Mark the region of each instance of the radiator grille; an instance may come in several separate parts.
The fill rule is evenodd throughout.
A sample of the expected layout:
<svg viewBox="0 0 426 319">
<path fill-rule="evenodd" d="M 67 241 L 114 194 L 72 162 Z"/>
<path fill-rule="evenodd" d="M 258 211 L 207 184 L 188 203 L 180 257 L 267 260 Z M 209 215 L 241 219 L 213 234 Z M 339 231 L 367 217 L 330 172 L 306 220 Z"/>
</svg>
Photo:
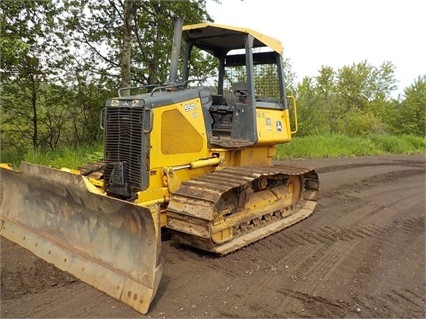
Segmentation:
<svg viewBox="0 0 426 319">
<path fill-rule="evenodd" d="M 114 107 L 106 109 L 105 118 L 105 130 L 104 134 L 105 154 L 105 179 L 107 192 L 119 195 L 125 197 L 131 197 L 142 188 L 142 170 L 145 166 L 143 162 L 143 116 L 144 112 L 143 108 Z"/>
</svg>

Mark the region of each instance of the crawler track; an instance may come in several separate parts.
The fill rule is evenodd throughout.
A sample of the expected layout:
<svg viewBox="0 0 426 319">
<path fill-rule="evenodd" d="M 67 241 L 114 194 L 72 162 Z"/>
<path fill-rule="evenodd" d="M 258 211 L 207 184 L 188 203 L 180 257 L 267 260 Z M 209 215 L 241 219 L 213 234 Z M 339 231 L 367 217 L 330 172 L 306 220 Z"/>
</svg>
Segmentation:
<svg viewBox="0 0 426 319">
<path fill-rule="evenodd" d="M 174 240 L 200 249 L 222 254 L 227 254 L 251 243 L 275 233 L 300 221 L 312 214 L 316 205 L 319 187 L 318 174 L 313 170 L 305 168 L 282 166 L 270 167 L 229 167 L 181 184 L 178 190 L 173 194 L 167 210 L 168 228 L 172 230 L 172 236 Z"/>
</svg>

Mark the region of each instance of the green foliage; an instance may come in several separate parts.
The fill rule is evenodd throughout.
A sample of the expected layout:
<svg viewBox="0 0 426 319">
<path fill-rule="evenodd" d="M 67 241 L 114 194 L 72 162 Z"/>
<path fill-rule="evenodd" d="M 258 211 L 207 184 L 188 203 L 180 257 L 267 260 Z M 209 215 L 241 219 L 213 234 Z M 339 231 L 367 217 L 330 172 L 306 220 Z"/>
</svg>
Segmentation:
<svg viewBox="0 0 426 319">
<path fill-rule="evenodd" d="M 329 157 L 346 157 L 397 154 L 407 154 L 426 153 L 426 138 L 412 135 L 387 136 L 385 135 L 374 135 L 363 137 L 351 137 L 333 134 L 331 135 L 316 135 L 294 138 L 290 143 L 278 145 L 276 159 L 316 158 Z M 19 167 L 19 162 L 24 161 L 44 165 L 56 168 L 77 168 L 86 163 L 99 161 L 103 159 L 103 146 L 100 144 L 76 147 L 63 147 L 45 152 L 30 150 L 23 155 L 13 154 L 4 150 L 0 151 L 1 162 L 5 162 L 12 163 L 15 167 Z"/>
<path fill-rule="evenodd" d="M 390 135 L 374 135 L 362 137 L 352 137 L 341 135 L 332 134 L 328 135 L 315 135 L 300 137 L 295 137 L 290 143 L 278 145 L 276 159 L 295 158 L 308 158 L 339 157 L 368 156 L 375 155 L 398 154 L 405 154 L 426 153 L 426 138 L 412 135 L 388 136 Z"/>
<path fill-rule="evenodd" d="M 76 45 L 81 48 L 84 59 L 79 58 L 75 63 L 85 70 L 114 80 L 117 86 L 165 83 L 168 77 L 170 56 L 172 44 L 173 30 L 173 22 L 168 13 L 172 11 L 182 18 L 186 24 L 198 23 L 211 20 L 205 8 L 205 0 L 181 1 L 162 1 L 158 0 L 150 1 L 137 0 L 131 1 L 97 1 L 75 0 L 66 2 L 67 10 L 66 19 L 64 23 L 66 37 L 73 39 Z M 122 80 L 123 75 L 128 75 L 132 77 L 125 84 Z M 123 61 L 123 55 L 127 56 L 130 60 Z M 205 74 L 201 71 L 200 78 Z"/>
<path fill-rule="evenodd" d="M 338 131 L 342 134 L 349 136 L 366 136 L 370 134 L 382 134 L 386 132 L 386 129 L 384 124 L 370 112 L 363 111 L 358 109 L 350 110 L 344 114 L 339 122 L 339 127 Z"/>
<path fill-rule="evenodd" d="M 373 136 L 369 139 L 376 145 L 377 149 L 386 154 L 409 154 L 419 152 L 425 152 L 425 139 L 420 137 L 416 139 L 415 136 L 410 135 L 392 136 L 382 136 Z"/>
<path fill-rule="evenodd" d="M 306 76 L 298 86 L 297 101 L 297 109 L 299 129 L 298 136 L 304 136 L 312 134 L 324 134 L 330 132 L 331 129 L 329 125 L 328 117 L 330 113 L 329 110 L 329 104 L 325 102 L 327 100 L 326 93 L 318 93 L 314 79 L 307 77 Z"/>
<path fill-rule="evenodd" d="M 339 95 L 340 104 L 345 106 L 347 110 L 351 108 L 365 109 L 370 101 L 385 100 L 390 97 L 391 92 L 396 88 L 394 74 L 394 67 L 391 62 L 385 62 L 378 68 L 371 65 L 366 61 L 361 62 L 350 66 L 345 66 L 338 71 L 336 87 Z"/>
<path fill-rule="evenodd" d="M 31 149 L 38 151 L 52 150 L 65 145 L 80 145 L 99 141 L 102 135 L 99 126 L 99 114 L 107 99 L 117 95 L 117 89 L 120 85 L 120 69 L 127 67 L 120 59 L 124 42 L 123 38 L 125 27 L 130 27 L 130 42 L 132 48 L 131 63 L 132 85 L 155 83 L 164 83 L 169 71 L 168 67 L 172 43 L 173 21 L 168 14 L 170 10 L 181 16 L 188 24 L 211 20 L 205 9 L 205 0 L 181 1 L 128 1 L 122 2 L 106 1 L 60 0 L 32 1 L 16 0 L 0 2 L 0 15 L 2 63 L 0 68 L 2 79 L 0 102 L 2 106 L 1 111 L 1 136 L 2 148 L 9 154 L 22 154 Z M 204 71 L 198 75 L 208 74 L 209 70 L 194 60 L 194 66 Z M 129 12 L 124 10 L 124 4 L 133 6 Z M 134 18 L 130 23 L 128 17 Z"/>
<path fill-rule="evenodd" d="M 80 166 L 87 163 L 99 161 L 103 159 L 103 147 L 100 143 L 95 145 L 90 145 L 80 146 L 76 148 L 74 147 L 60 147 L 53 150 L 44 151 L 32 150 L 28 150 L 25 154 L 13 153 L 1 150 L 1 162 L 11 163 L 15 167 L 19 167 L 20 162 L 24 161 L 56 168 L 67 168 L 76 169 Z"/>
<path fill-rule="evenodd" d="M 412 87 L 406 89 L 406 98 L 402 102 L 392 98 L 392 92 L 395 88 L 394 67 L 391 62 L 384 62 L 379 67 L 371 66 L 367 61 L 340 68 L 336 71 L 326 65 L 319 70 L 319 75 L 313 78 L 304 78 L 297 88 L 299 123 L 300 128 L 299 135 L 304 136 L 314 134 L 341 134 L 351 136 L 363 136 L 373 134 L 386 134 L 390 133 L 424 135 L 425 112 L 426 96 L 424 85 L 424 77 L 419 79 Z"/>
<path fill-rule="evenodd" d="M 425 130 L 426 120 L 426 75 L 417 78 L 412 85 L 405 89 L 405 99 L 395 107 L 395 115 L 393 123 L 393 131 L 398 134 L 412 134 L 425 136 L 426 134 Z"/>
<path fill-rule="evenodd" d="M 168 77 L 173 28 L 173 23 L 168 14 L 170 10 L 181 16 L 186 24 L 212 21 L 205 7 L 205 0 L 171 1 L 119 1 L 51 0 L 37 1 L 15 0 L 11 1 L 0 1 L 1 57 L 0 118 L 1 160 L 15 162 L 24 157 L 35 160 L 45 152 L 54 156 L 54 150 L 67 146 L 77 147 L 81 145 L 99 143 L 103 134 L 99 127 L 99 114 L 107 99 L 117 94 L 117 88 L 121 86 L 122 69 L 128 66 L 131 74 L 130 85 L 165 83 Z M 289 60 L 283 60 L 287 82 L 287 94 L 296 96 L 298 109 L 299 137 L 315 136 L 314 146 L 327 140 L 317 139 L 316 135 L 332 134 L 336 146 L 352 142 L 341 136 L 359 137 L 365 152 L 375 152 L 374 146 L 383 151 L 398 149 L 402 152 L 409 141 L 418 149 L 422 144 L 415 138 L 404 135 L 425 137 L 426 75 L 421 76 L 405 90 L 404 97 L 397 99 L 390 98 L 395 87 L 394 67 L 391 62 L 384 62 L 378 68 L 364 61 L 335 70 L 328 66 L 323 66 L 316 77 L 307 77 L 297 84 L 293 82 L 294 77 Z M 199 78 L 212 75 L 215 64 L 199 54 L 191 64 L 191 74 L 197 74 Z M 264 84 L 275 77 L 275 70 L 266 69 L 255 79 Z M 130 65 L 121 59 L 125 41 L 130 43 Z M 404 141 L 401 145 L 389 138 L 386 134 L 402 135 L 396 139 Z M 385 135 L 385 142 L 379 143 L 379 135 Z M 359 154 L 360 150 L 351 150 L 347 152 Z M 125 30 L 130 31 L 129 37 L 125 39 Z M 262 91 L 263 86 L 259 85 L 256 90 Z M 276 92 L 264 92 L 274 96 Z M 330 148 L 330 156 L 336 153 Z"/>
</svg>

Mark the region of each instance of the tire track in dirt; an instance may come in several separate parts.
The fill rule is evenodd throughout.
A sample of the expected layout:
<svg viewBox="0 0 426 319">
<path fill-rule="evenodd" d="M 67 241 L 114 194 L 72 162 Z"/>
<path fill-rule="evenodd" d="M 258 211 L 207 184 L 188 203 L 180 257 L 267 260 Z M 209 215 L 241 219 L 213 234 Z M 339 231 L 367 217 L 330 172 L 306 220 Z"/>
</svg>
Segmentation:
<svg viewBox="0 0 426 319">
<path fill-rule="evenodd" d="M 238 274 L 240 270 L 237 265 L 241 263 L 240 258 L 234 257 L 241 254 L 245 251 L 250 250 L 250 255 L 252 260 L 261 260 L 264 262 L 274 264 L 277 254 L 276 250 L 278 249 L 278 255 L 289 255 L 288 259 L 294 262 L 300 259 L 290 254 L 297 248 L 300 252 L 300 258 L 306 255 L 301 246 L 310 245 L 326 245 L 340 241 L 349 241 L 357 239 L 372 238 L 378 238 L 388 231 L 389 225 L 381 225 L 368 223 L 368 222 L 357 225 L 343 226 L 316 225 L 315 229 L 304 229 L 304 221 L 295 226 L 273 235 L 249 246 L 241 249 L 240 251 L 225 257 L 218 259 L 217 263 L 212 262 L 211 267 L 217 270 L 227 270 L 231 273 Z M 337 197 L 342 197 L 341 201 L 346 202 L 348 206 L 354 207 L 354 202 L 359 203 L 359 210 L 365 210 L 365 203 L 358 197 L 350 195 L 339 194 Z M 352 184 L 346 184 L 341 187 L 348 193 L 359 188 L 359 182 Z M 374 205 L 372 209 L 367 209 L 371 215 L 382 210 L 385 206 L 376 207 Z M 401 176 L 401 173 L 387 173 L 385 177 L 379 177 L 379 179 Z M 185 259 L 185 255 L 190 259 L 194 257 L 189 253 L 190 249 L 182 248 L 187 252 L 180 258 Z M 361 181 L 364 185 L 364 190 L 369 181 L 374 181 L 376 178 L 369 178 Z M 323 205 L 320 210 L 313 215 L 321 215 L 323 210 L 332 209 Z M 414 175 L 418 174 L 418 171 L 410 172 Z M 400 199 L 395 199 L 395 202 L 400 202 Z M 411 197 L 404 200 L 410 201 Z M 295 230 L 298 225 L 300 229 Z M 405 177 L 410 174 L 404 174 Z M 395 204 L 392 201 L 390 205 Z M 336 195 L 332 198 L 336 199 Z M 288 260 L 285 257 L 284 261 Z"/>
<path fill-rule="evenodd" d="M 301 247 L 311 245 L 317 246 L 313 249 L 318 250 L 320 245 L 330 246 L 338 242 L 343 241 L 347 242 L 359 239 L 379 239 L 392 228 L 392 224 L 372 224 L 368 222 L 357 225 L 345 226 L 339 227 L 326 225 L 320 226 L 314 229 L 303 229 L 294 230 L 291 228 L 279 234 L 274 235 L 243 249 L 232 255 L 218 259 L 217 262 L 212 262 L 210 266 L 216 270 L 227 270 L 232 275 L 236 275 L 240 273 L 239 264 L 241 264 L 241 258 L 235 257 L 243 255 L 245 250 L 250 250 L 250 255 L 251 261 L 258 260 L 271 265 L 275 268 L 282 264 L 297 266 L 297 262 L 303 262 L 305 257 L 311 252 Z M 368 211 L 370 215 L 383 210 L 384 206 L 380 206 Z M 346 200 L 350 198 L 349 204 L 352 205 L 351 201 L 360 201 L 359 197 L 354 197 L 345 195 Z M 358 183 L 351 185 L 345 185 L 346 191 L 349 191 L 350 187 L 354 188 L 358 188 Z M 410 196 L 404 200 L 411 201 Z M 365 210 L 365 205 L 359 208 Z M 401 202 L 398 198 L 395 202 Z M 390 205 L 396 204 L 392 201 Z M 281 252 L 285 255 L 283 259 Z M 193 258 L 188 254 L 188 258 Z M 321 209 L 327 209 L 326 206 Z M 401 176 L 399 173 L 395 175 Z M 416 225 L 416 221 L 412 222 Z M 281 255 L 278 259 L 277 255 Z M 256 265 L 256 269 L 260 268 Z"/>
<path fill-rule="evenodd" d="M 329 300 L 324 298 L 313 298 L 316 290 L 322 284 L 317 279 L 325 281 L 332 277 L 337 268 L 344 266 L 349 273 L 355 269 L 364 276 L 369 275 L 368 268 L 361 267 L 357 260 L 346 262 L 347 257 L 351 254 L 351 248 L 359 242 L 372 241 L 384 242 L 396 232 L 399 228 L 409 233 L 425 231 L 421 221 L 423 217 L 417 216 L 403 221 L 400 227 L 401 220 L 388 220 L 383 224 L 370 223 L 369 218 L 360 224 L 337 227 L 325 225 L 315 229 L 298 229 L 294 228 L 268 238 L 251 246 L 252 250 L 251 258 L 262 260 L 271 266 L 270 269 L 292 269 L 293 273 L 291 279 L 303 279 L 305 288 L 303 293 L 293 289 L 285 290 L 292 296 L 301 296 L 308 297 L 301 301 L 309 300 L 309 303 L 315 303 L 315 307 L 308 308 L 305 304 L 303 309 L 315 309 L 310 315 L 315 316 L 356 315 L 363 309 L 364 315 L 378 315 L 382 313 L 372 308 L 368 311 L 367 305 L 353 299 L 351 303 L 361 306 L 345 312 L 341 310 L 349 307 L 342 301 Z M 364 179 L 359 182 L 342 186 L 346 193 L 358 189 L 361 183 L 365 191 L 379 184 L 378 180 L 391 180 L 395 181 L 399 179 L 417 175 L 425 170 L 411 170 L 407 172 L 390 172 L 377 177 Z M 387 200 L 387 205 L 365 202 L 354 211 L 367 211 L 369 217 L 381 212 L 389 206 L 399 205 L 404 206 L 418 195 L 404 197 L 404 200 L 396 199 L 392 201 Z M 282 259 L 271 260 L 269 252 L 264 254 L 260 253 L 266 251 L 264 247 L 278 247 L 281 251 L 285 250 L 286 254 Z M 353 201 L 361 201 L 357 196 L 344 195 L 345 200 L 353 207 Z M 286 298 L 283 302 L 285 308 L 292 309 L 293 298 Z M 277 278 L 263 281 L 262 285 L 266 285 Z M 318 302 L 325 307 L 318 307 Z M 392 193 L 387 196 L 393 199 Z M 299 228 L 304 228 L 302 222 Z M 375 301 L 383 303 L 382 299 Z M 369 298 L 374 301 L 374 296 Z M 342 265 L 345 261 L 348 265 Z M 282 293 L 284 290 L 276 290 Z"/>
<path fill-rule="evenodd" d="M 401 318 L 406 318 L 410 317 L 415 318 L 424 318 L 425 312 L 425 299 L 420 295 L 406 288 L 397 291 L 393 290 L 389 293 L 382 295 L 368 295 L 361 297 L 353 297 L 353 301 L 360 313 L 362 310 L 362 317 L 367 318 L 377 317 L 378 318 L 390 317 Z M 359 312 L 357 316 L 360 316 Z"/>
<path fill-rule="evenodd" d="M 330 300 L 325 298 L 304 293 L 299 291 L 295 291 L 290 289 L 281 289 L 277 291 L 288 299 L 291 304 L 295 302 L 300 303 L 304 317 L 321 317 L 326 318 L 346 316 L 351 313 L 350 308 L 350 304 L 346 303 L 342 301 L 335 300 Z"/>
</svg>

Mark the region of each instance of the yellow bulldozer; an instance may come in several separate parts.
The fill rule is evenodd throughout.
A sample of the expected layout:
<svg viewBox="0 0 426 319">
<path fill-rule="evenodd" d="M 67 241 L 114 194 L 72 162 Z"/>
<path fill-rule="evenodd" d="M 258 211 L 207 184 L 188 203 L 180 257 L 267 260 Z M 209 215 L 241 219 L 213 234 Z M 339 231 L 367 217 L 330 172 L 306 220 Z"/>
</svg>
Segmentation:
<svg viewBox="0 0 426 319">
<path fill-rule="evenodd" d="M 296 99 L 286 96 L 281 41 L 249 29 L 206 23 L 184 26 L 181 18 L 173 15 L 175 23 L 169 77 L 165 84 L 120 89 L 116 97 L 107 100 L 100 117 L 104 135 L 104 157 L 102 163 L 89 164 L 77 169 L 58 169 L 22 162 L 18 170 L 1 164 L 0 234 L 74 276 L 145 314 L 156 293 L 162 275 L 161 252 L 161 233 L 166 229 L 174 241 L 222 256 L 228 254 L 296 223 L 312 214 L 317 202 L 319 186 L 318 176 L 314 169 L 273 165 L 277 145 L 290 141 L 297 128 Z M 194 72 L 193 57 L 208 56 L 215 61 L 217 69 L 214 77 L 200 79 Z M 184 66 L 177 80 L 179 64 Z M 184 55 L 180 62 L 181 48 Z"/>
</svg>

